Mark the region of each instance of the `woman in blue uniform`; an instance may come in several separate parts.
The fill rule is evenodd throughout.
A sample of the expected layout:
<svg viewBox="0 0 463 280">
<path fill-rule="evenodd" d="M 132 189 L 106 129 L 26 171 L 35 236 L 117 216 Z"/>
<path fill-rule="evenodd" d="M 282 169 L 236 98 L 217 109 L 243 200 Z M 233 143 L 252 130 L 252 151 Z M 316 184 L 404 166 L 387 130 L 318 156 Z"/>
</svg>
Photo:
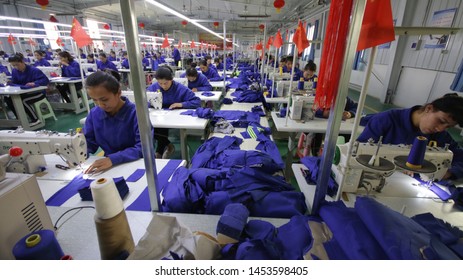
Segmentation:
<svg viewBox="0 0 463 280">
<path fill-rule="evenodd" d="M 371 137 L 376 143 L 381 135 L 383 137 L 382 142 L 386 144 L 412 144 L 414 140 L 417 136 L 424 136 L 430 141 L 436 141 L 439 147 L 443 147 L 448 143 L 450 149 L 454 154 L 451 168 L 447 172 L 443 179 L 454 179 L 463 177 L 463 151 L 446 130 L 458 124 L 463 127 L 463 98 L 454 94 L 448 94 L 443 97 L 437 99 L 430 103 L 405 109 L 394 109 L 378 113 L 369 117 L 365 128 L 357 140 L 361 142 L 367 142 Z"/>
<path fill-rule="evenodd" d="M 208 80 L 213 81 L 217 81 L 222 80 L 222 78 L 214 68 L 210 67 L 208 67 L 207 62 L 206 60 L 201 60 L 199 65 L 202 73 Z"/>
<path fill-rule="evenodd" d="M 106 55 L 105 53 L 99 53 L 99 61 L 97 61 L 97 64 L 98 70 L 102 70 L 109 69 L 113 70 L 117 72 L 118 70 L 115 64 L 110 61 L 109 60 Z"/>
<path fill-rule="evenodd" d="M 52 66 L 51 65 L 47 59 L 45 57 L 45 52 L 41 50 L 37 50 L 33 52 L 36 60 L 34 64 L 32 65 L 35 67 L 43 66 L 48 67 Z"/>
<path fill-rule="evenodd" d="M 39 69 L 29 65 L 26 65 L 23 60 L 23 56 L 17 54 L 7 59 L 13 68 L 12 75 L 11 84 L 20 86 L 25 87 L 31 87 L 46 86 L 49 84 L 49 80 L 45 74 Z M 37 93 L 39 92 L 21 94 L 21 98 L 26 112 L 30 119 L 30 125 L 33 126 L 39 124 L 40 122 L 33 107 L 33 104 L 45 98 L 45 91 Z M 5 100 L 8 106 L 13 113 L 18 117 L 12 101 L 11 97 L 5 96 Z"/>
<path fill-rule="evenodd" d="M 147 91 L 155 92 L 159 91 L 162 92 L 163 101 L 162 102 L 162 107 L 166 109 L 194 109 L 200 107 L 201 101 L 189 88 L 173 80 L 173 73 L 171 69 L 167 67 L 160 67 L 156 72 L 156 76 L 157 82 L 148 87 Z M 161 158 L 168 159 L 175 150 L 174 146 L 168 139 L 168 128 L 156 128 L 154 137 L 157 141 L 156 158 Z"/>
<path fill-rule="evenodd" d="M 198 71 L 194 68 L 188 68 L 186 71 L 186 77 L 188 80 L 188 88 L 192 90 L 193 92 L 200 91 L 209 91 L 213 90 L 211 85 L 207 79 L 202 73 L 198 73 Z"/>
<path fill-rule="evenodd" d="M 88 94 L 93 100 L 97 106 L 94 107 L 87 116 L 84 128 L 84 132 L 87 143 L 87 151 L 88 155 L 95 153 L 100 146 L 105 154 L 105 158 L 97 160 L 85 170 L 85 173 L 99 172 L 108 169 L 112 166 L 119 164 L 136 160 L 143 157 L 135 104 L 131 102 L 125 97 L 121 95 L 121 87 L 119 83 L 120 75 L 114 71 L 109 70 L 105 71 L 98 71 L 88 76 L 85 83 Z"/>
<path fill-rule="evenodd" d="M 174 60 L 174 65 L 177 66 L 178 66 L 181 59 L 181 56 L 179 51 L 175 46 L 171 45 L 172 51 L 172 56 Z"/>
<path fill-rule="evenodd" d="M 62 77 L 77 78 L 81 78 L 80 67 L 79 63 L 66 51 L 61 51 L 58 55 L 60 59 L 60 65 L 62 72 Z M 65 102 L 70 103 L 71 101 L 69 96 L 70 90 L 70 84 L 57 84 L 57 88 Z M 75 84 L 76 91 L 82 90 L 82 83 L 80 82 Z"/>
<path fill-rule="evenodd" d="M 293 64 L 293 56 L 287 56 L 285 64 L 286 68 L 287 69 L 283 68 L 283 72 L 286 73 L 291 73 Z M 302 71 L 296 65 L 294 69 L 293 81 L 299 81 L 300 79 L 303 75 Z"/>
</svg>

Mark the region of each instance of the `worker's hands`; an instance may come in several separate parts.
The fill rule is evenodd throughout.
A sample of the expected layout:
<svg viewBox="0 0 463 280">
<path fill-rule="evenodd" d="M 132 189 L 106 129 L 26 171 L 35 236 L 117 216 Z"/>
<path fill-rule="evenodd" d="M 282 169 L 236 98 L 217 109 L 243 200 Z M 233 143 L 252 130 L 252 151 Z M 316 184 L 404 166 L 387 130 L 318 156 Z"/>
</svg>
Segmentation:
<svg viewBox="0 0 463 280">
<path fill-rule="evenodd" d="M 174 103 L 170 105 L 169 108 L 170 109 L 178 109 L 183 108 L 183 104 L 181 103 Z"/>
<path fill-rule="evenodd" d="M 25 86 L 31 87 L 35 87 L 35 83 L 33 82 L 28 82 L 30 83 L 26 83 Z"/>
<path fill-rule="evenodd" d="M 106 158 L 96 160 L 96 161 L 87 168 L 84 172 L 85 174 L 102 172 L 103 171 L 108 169 L 113 166 L 111 159 L 108 157 L 104 157 Z"/>
<path fill-rule="evenodd" d="M 342 119 L 344 120 L 352 118 L 352 114 L 349 112 L 348 111 L 344 111 L 343 114 Z"/>
<path fill-rule="evenodd" d="M 198 91 L 197 88 L 192 88 L 191 91 L 196 92 Z"/>
</svg>

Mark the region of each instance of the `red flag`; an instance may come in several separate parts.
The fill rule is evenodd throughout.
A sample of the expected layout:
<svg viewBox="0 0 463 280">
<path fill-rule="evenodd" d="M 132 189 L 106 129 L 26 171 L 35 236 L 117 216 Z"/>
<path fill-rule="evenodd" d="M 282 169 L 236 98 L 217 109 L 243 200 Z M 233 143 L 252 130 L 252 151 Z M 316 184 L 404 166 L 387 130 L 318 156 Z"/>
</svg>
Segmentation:
<svg viewBox="0 0 463 280">
<path fill-rule="evenodd" d="M 262 50 L 263 48 L 262 42 L 258 42 L 260 43 L 256 44 L 255 49 L 258 50 Z"/>
<path fill-rule="evenodd" d="M 195 42 L 193 41 L 191 41 L 190 48 L 193 48 L 191 49 L 196 48 Z"/>
<path fill-rule="evenodd" d="M 117 42 L 115 41 L 113 41 L 112 45 L 113 47 L 117 47 Z"/>
<path fill-rule="evenodd" d="M 12 45 L 16 44 L 15 38 L 10 34 L 11 35 L 9 35 L 7 40 L 10 45 Z"/>
<path fill-rule="evenodd" d="M 392 12 L 390 1 L 380 1 L 368 0 L 366 4 L 359 40 L 357 47 L 357 51 L 386 43 L 395 40 Z"/>
<path fill-rule="evenodd" d="M 64 46 L 65 45 L 62 40 L 62 39 L 58 37 L 58 39 L 56 41 L 57 45 L 60 46 Z"/>
<path fill-rule="evenodd" d="M 182 41 L 180 38 L 178 44 L 178 49 L 182 48 Z"/>
<path fill-rule="evenodd" d="M 273 46 L 278 49 L 279 48 L 283 45 L 283 42 L 282 37 L 279 29 L 276 35 L 275 34 L 275 39 L 273 41 Z"/>
<path fill-rule="evenodd" d="M 30 45 L 35 46 L 38 44 L 31 38 L 29 38 L 29 41 L 28 41 Z"/>
<path fill-rule="evenodd" d="M 168 36 L 166 34 L 163 42 L 161 46 L 161 48 L 168 48 L 170 45 L 168 40 Z"/>
<path fill-rule="evenodd" d="M 310 44 L 307 38 L 307 36 L 301 21 L 299 21 L 299 22 L 293 37 L 293 41 L 295 44 L 297 48 L 298 54 L 301 54 L 305 48 L 307 48 Z"/>
<path fill-rule="evenodd" d="M 78 22 L 76 18 L 73 18 L 72 26 L 70 35 L 75 41 L 78 47 L 80 48 L 84 46 L 92 44 L 92 40 L 82 27 L 80 23 Z"/>
<path fill-rule="evenodd" d="M 201 40 L 200 47 L 201 51 L 203 48 L 203 42 Z"/>
<path fill-rule="evenodd" d="M 273 36 L 270 36 L 266 45 L 266 49 L 267 49 L 271 48 L 269 47 L 272 46 L 273 40 Z"/>
<path fill-rule="evenodd" d="M 144 43 L 143 42 L 142 47 L 146 49 L 146 43 Z"/>
</svg>

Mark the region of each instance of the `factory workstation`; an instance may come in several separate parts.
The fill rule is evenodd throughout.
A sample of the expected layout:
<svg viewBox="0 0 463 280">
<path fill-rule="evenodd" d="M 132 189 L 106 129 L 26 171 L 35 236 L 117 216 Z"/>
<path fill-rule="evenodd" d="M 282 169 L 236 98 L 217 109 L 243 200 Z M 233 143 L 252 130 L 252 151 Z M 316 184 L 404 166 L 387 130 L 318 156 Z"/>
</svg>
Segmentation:
<svg viewBox="0 0 463 280">
<path fill-rule="evenodd" d="M 130 0 L 108 1 L 84 0 L 18 0 L 0 2 L 0 254 L 0 260 L 458 260 L 463 257 L 463 1 L 373 0 Z M 293 270 L 292 275 L 308 275 L 306 270 Z"/>
</svg>

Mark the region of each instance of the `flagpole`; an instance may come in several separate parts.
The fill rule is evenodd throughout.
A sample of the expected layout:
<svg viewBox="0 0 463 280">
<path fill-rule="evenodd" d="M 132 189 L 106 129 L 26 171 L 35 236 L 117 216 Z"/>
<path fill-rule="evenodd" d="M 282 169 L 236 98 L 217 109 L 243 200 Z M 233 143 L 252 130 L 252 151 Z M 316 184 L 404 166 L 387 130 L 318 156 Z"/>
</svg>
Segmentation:
<svg viewBox="0 0 463 280">
<path fill-rule="evenodd" d="M 289 94 L 288 97 L 287 113 L 286 115 L 285 126 L 287 126 L 289 116 L 290 112 L 292 96 L 292 89 L 293 79 L 295 67 L 295 63 L 298 52 L 297 51 L 297 45 L 294 45 L 293 60 L 292 64 L 292 68 L 290 76 Z"/>
<path fill-rule="evenodd" d="M 224 19 L 223 24 L 223 38 L 224 36 L 223 43 L 223 55 L 224 59 L 223 80 L 224 85 L 223 88 L 223 93 L 226 93 L 226 57 L 226 22 Z"/>
<path fill-rule="evenodd" d="M 272 80 L 272 98 L 274 97 L 275 87 L 276 86 L 275 83 L 275 78 L 276 72 L 277 66 L 276 68 L 277 58 L 278 52 L 280 48 L 276 48 L 275 46 L 275 57 L 274 68 Z"/>
<path fill-rule="evenodd" d="M 81 58 L 80 54 L 78 54 L 79 60 L 80 71 L 82 83 L 82 87 L 81 91 L 82 95 L 82 99 L 86 107 L 87 112 L 89 113 L 90 111 L 90 109 L 87 94 L 86 89 L 84 84 L 85 84 L 84 70 L 82 62 L 82 58 Z M 72 45 L 76 47 L 77 47 L 78 50 L 77 43 L 73 40 L 72 39 L 73 44 Z"/>
</svg>

